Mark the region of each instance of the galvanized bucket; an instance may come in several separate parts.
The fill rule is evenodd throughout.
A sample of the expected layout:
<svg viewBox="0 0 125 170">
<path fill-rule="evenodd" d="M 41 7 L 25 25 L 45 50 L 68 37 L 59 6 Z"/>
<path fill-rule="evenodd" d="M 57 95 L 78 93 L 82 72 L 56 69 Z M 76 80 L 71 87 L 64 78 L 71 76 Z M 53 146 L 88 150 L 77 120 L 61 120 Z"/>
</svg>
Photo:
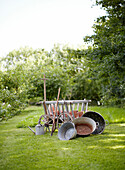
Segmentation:
<svg viewBox="0 0 125 170">
<path fill-rule="evenodd" d="M 76 131 L 74 123 L 70 122 L 66 122 L 59 128 L 58 133 L 58 138 L 61 140 L 69 140 L 75 138 L 77 134 L 77 131 Z"/>
<path fill-rule="evenodd" d="M 75 125 L 75 127 L 77 131 L 77 135 L 80 136 L 87 136 L 94 132 L 96 128 L 96 123 L 93 119 L 85 117 L 79 117 L 81 118 L 77 118 L 73 120 L 73 122 Z"/>
<path fill-rule="evenodd" d="M 107 122 L 106 121 L 109 122 L 107 120 L 105 121 L 103 117 L 102 115 L 96 112 L 92 111 L 89 111 L 85 113 L 81 116 L 84 117 L 88 117 L 92 119 L 97 123 L 98 123 L 98 125 L 94 132 L 92 133 L 95 134 L 101 134 L 104 130 L 106 125 L 109 125 L 105 123 Z"/>
</svg>

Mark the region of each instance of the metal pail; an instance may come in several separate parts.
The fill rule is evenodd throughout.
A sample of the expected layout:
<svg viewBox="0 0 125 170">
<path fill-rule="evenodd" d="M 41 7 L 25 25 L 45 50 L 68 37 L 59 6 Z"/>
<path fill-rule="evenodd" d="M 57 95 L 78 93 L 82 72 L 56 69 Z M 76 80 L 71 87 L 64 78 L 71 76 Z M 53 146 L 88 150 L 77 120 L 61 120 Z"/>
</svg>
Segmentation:
<svg viewBox="0 0 125 170">
<path fill-rule="evenodd" d="M 71 122 L 66 122 L 63 124 L 62 125 L 59 129 L 58 132 L 58 138 L 61 140 L 68 140 L 72 139 L 76 137 L 77 132 L 75 128 L 75 125 Z"/>
<path fill-rule="evenodd" d="M 84 117 L 88 117 L 92 119 L 97 123 L 98 123 L 98 125 L 94 132 L 92 133 L 95 134 L 100 134 L 104 131 L 106 124 L 105 120 L 104 119 L 101 114 L 98 113 L 93 111 L 89 111 L 85 113 L 81 116 Z"/>
<path fill-rule="evenodd" d="M 87 136 L 94 132 L 96 128 L 96 123 L 93 119 L 85 117 L 79 117 L 81 118 L 77 118 L 73 120 L 73 122 L 75 125 L 75 127 L 77 131 L 77 135 L 82 136 Z"/>
</svg>

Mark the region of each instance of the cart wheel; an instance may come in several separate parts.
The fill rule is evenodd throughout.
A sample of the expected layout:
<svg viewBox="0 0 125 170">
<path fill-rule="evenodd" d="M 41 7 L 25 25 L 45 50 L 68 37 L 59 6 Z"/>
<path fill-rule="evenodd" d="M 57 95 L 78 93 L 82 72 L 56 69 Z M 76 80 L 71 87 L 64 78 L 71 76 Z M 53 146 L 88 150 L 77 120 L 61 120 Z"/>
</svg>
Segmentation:
<svg viewBox="0 0 125 170">
<path fill-rule="evenodd" d="M 60 128 L 63 123 L 69 121 L 73 121 L 72 116 L 69 114 L 65 112 L 66 113 L 61 113 L 56 120 L 57 128 L 58 130 Z"/>
<path fill-rule="evenodd" d="M 71 115 L 69 113 L 65 112 L 63 114 L 62 112 L 59 116 L 59 119 L 62 120 L 62 123 L 69 121 L 73 121 L 73 119 Z"/>
<path fill-rule="evenodd" d="M 43 122 L 42 125 L 43 123 L 46 124 L 52 124 L 53 120 L 52 119 L 49 115 L 42 115 L 39 119 L 38 124 L 42 124 L 40 123 Z"/>
</svg>

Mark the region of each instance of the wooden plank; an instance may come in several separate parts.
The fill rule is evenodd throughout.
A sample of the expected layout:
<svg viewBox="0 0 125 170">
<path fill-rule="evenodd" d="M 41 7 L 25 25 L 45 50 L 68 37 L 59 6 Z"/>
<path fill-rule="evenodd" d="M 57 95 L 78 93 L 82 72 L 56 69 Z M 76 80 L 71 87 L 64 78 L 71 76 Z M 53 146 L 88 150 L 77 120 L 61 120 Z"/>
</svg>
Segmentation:
<svg viewBox="0 0 125 170">
<path fill-rule="evenodd" d="M 57 111 L 58 103 L 60 93 L 60 89 L 59 87 L 58 93 L 56 107 L 56 109 L 54 113 L 53 123 L 52 128 L 51 135 L 52 137 L 54 130 L 55 132 L 56 126 L 56 124 L 55 119 Z M 58 118 L 58 117 L 57 116 L 57 118 Z"/>
<path fill-rule="evenodd" d="M 67 102 L 65 102 L 65 108 L 67 113 L 69 114 L 68 105 L 67 107 Z M 68 119 L 69 121 L 70 119 L 67 115 Z"/>
<path fill-rule="evenodd" d="M 85 112 L 89 111 L 88 110 L 88 103 L 86 103 L 86 108 Z"/>
<path fill-rule="evenodd" d="M 52 105 L 51 103 L 50 106 L 52 115 L 54 115 Z"/>
<path fill-rule="evenodd" d="M 72 108 L 72 104 L 70 102 L 70 107 L 73 117 L 74 120 L 75 118 L 75 116 Z"/>
<path fill-rule="evenodd" d="M 82 103 L 81 110 L 82 111 L 84 111 L 85 103 Z"/>
<path fill-rule="evenodd" d="M 45 78 L 45 74 L 44 73 L 44 78 L 40 79 L 43 80 L 44 80 L 44 101 L 46 101 L 46 80 L 49 80 Z"/>
<path fill-rule="evenodd" d="M 61 111 L 58 103 L 58 109 L 60 115 L 61 113 Z"/>
<path fill-rule="evenodd" d="M 75 110 L 75 104 L 73 104 L 73 110 Z"/>
<path fill-rule="evenodd" d="M 47 112 L 50 117 L 50 115 L 49 105 L 47 105 L 46 103 Z"/>
<path fill-rule="evenodd" d="M 43 105 L 46 116 L 48 114 L 47 111 L 46 105 L 44 100 Z"/>
<path fill-rule="evenodd" d="M 90 100 L 60 100 L 62 101 L 58 101 L 59 106 L 61 104 L 68 103 L 66 104 L 74 103 L 72 104 L 83 103 L 88 103 L 92 101 Z M 45 101 L 47 105 L 48 104 L 56 104 L 56 101 Z M 44 103 L 42 102 L 41 102 L 39 103 Z"/>
<path fill-rule="evenodd" d="M 79 111 L 79 103 L 77 103 L 77 111 Z"/>
</svg>

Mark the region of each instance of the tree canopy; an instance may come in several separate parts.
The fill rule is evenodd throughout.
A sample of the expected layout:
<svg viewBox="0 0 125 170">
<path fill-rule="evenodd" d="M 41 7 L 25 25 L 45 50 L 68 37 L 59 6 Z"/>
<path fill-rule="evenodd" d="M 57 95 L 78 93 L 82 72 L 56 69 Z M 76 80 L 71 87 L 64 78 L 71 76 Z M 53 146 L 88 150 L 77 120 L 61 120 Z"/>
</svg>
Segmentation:
<svg viewBox="0 0 125 170">
<path fill-rule="evenodd" d="M 30 103 L 38 102 L 39 100 L 43 100 L 43 88 L 43 81 L 40 79 L 43 78 L 44 73 L 48 79 L 46 83 L 47 93 L 47 100 L 55 100 L 57 95 L 58 88 L 61 87 L 60 99 L 91 99 L 93 104 L 97 104 L 97 101 L 99 101 L 105 105 L 119 105 L 124 106 L 125 94 L 125 50 L 124 46 L 125 42 L 125 4 L 124 0 L 96 0 L 96 5 L 101 5 L 107 12 L 106 16 L 102 16 L 97 19 L 93 26 L 94 34 L 89 36 L 84 37 L 84 42 L 91 42 L 91 46 L 86 49 L 83 48 L 79 49 L 73 49 L 66 46 L 62 47 L 56 44 L 50 52 L 49 52 L 44 49 L 34 49 L 26 47 L 11 51 L 7 56 L 1 59 L 0 84 L 0 120 L 7 119 L 17 114 Z"/>
<path fill-rule="evenodd" d="M 107 12 L 106 16 L 103 16 L 99 18 L 97 18 L 96 23 L 93 25 L 94 33 L 92 36 L 86 36 L 84 40 L 87 42 L 92 42 L 93 44 L 91 50 L 88 51 L 88 55 L 87 56 L 89 61 L 91 61 L 90 64 L 91 69 L 89 71 L 91 72 L 91 76 L 96 79 L 101 83 L 102 91 L 102 98 L 104 102 L 117 104 L 123 102 L 125 94 L 125 50 L 124 46 L 125 42 L 125 1 L 123 0 L 114 0 L 116 1 L 108 0 L 96 0 L 96 4 L 102 6 Z"/>
</svg>

